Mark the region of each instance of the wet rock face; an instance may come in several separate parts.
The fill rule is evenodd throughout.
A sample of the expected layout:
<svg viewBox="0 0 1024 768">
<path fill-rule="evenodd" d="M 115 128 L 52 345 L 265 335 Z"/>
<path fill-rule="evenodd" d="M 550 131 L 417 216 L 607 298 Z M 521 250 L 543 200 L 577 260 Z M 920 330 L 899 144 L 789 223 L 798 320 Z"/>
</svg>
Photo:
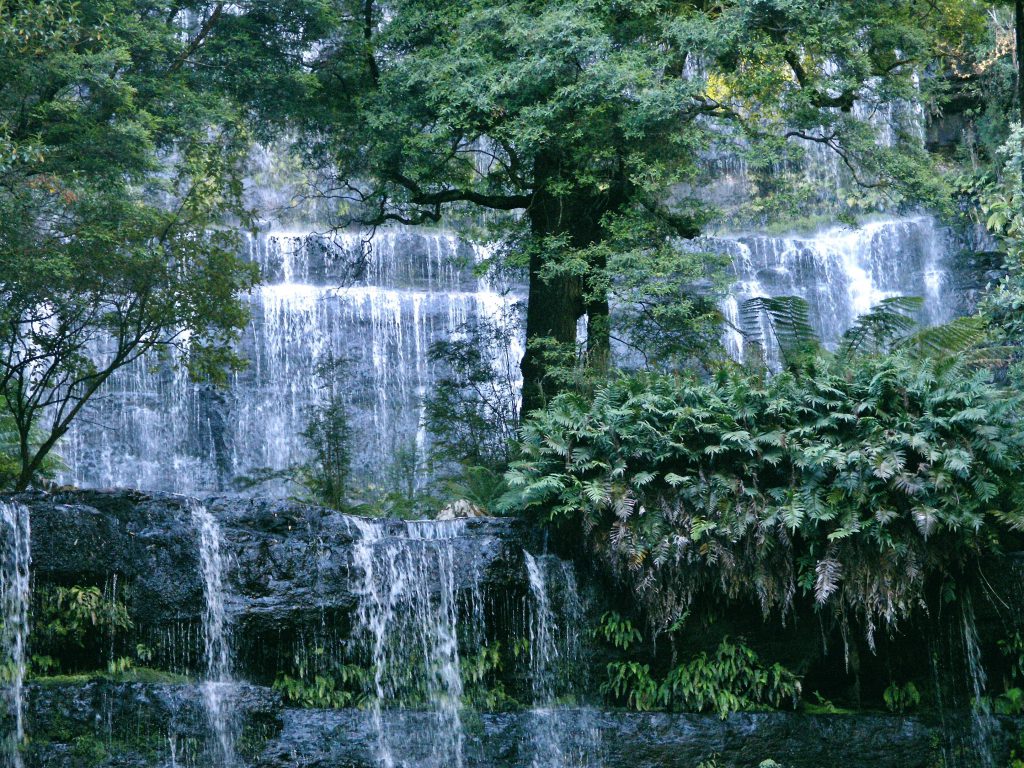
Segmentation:
<svg viewBox="0 0 1024 768">
<path fill-rule="evenodd" d="M 585 747 L 589 765 L 605 768 L 691 768 L 714 757 L 721 768 L 751 768 L 770 758 L 786 768 L 932 768 L 941 758 L 939 728 L 918 719 L 880 716 L 808 716 L 785 713 L 735 714 L 723 720 L 713 715 L 647 714 L 577 710 L 563 716 L 568 747 Z M 30 714 L 36 734 L 26 755 L 26 768 L 77 768 L 82 765 L 129 768 L 206 767 L 201 747 L 205 724 L 201 693 L 196 685 L 93 683 L 82 685 L 38 685 L 30 688 Z M 235 686 L 236 727 L 246 763 L 253 768 L 376 768 L 371 713 L 361 710 L 286 709 L 273 691 L 253 686 Z M 465 768 L 530 768 L 530 748 L 538 714 L 529 712 L 466 715 Z M 403 758 L 412 766 L 429 751 L 430 714 L 419 712 L 384 712 L 385 725 L 403 747 Z M 91 744 L 106 744 L 107 754 L 91 763 L 87 758 Z M 1007 719 L 1001 723 L 1005 739 L 1021 725 Z"/>
<path fill-rule="evenodd" d="M 36 585 L 103 585 L 118 577 L 122 585 L 131 584 L 129 610 L 136 623 L 157 624 L 198 618 L 202 608 L 203 593 L 199 575 L 197 543 L 185 498 L 167 495 L 155 497 L 129 491 L 82 491 L 51 495 L 39 493 L 25 494 L 17 499 L 30 508 L 32 569 Z"/>
<path fill-rule="evenodd" d="M 848 768 L 932 768 L 941 757 L 939 730 L 916 719 L 879 716 L 805 716 L 786 713 L 735 714 L 723 720 L 713 715 L 667 714 L 577 711 L 568 716 L 566 732 L 590 757 L 586 764 L 606 768 L 693 768 L 713 758 L 719 768 L 752 768 L 769 759 L 786 768 L 821 768 L 832 765 Z M 283 730 L 254 764 L 260 768 L 373 768 L 372 737 L 368 714 L 356 711 L 288 710 L 283 717 Z M 531 765 L 531 735 L 536 728 L 535 713 L 484 714 L 467 725 L 466 768 L 526 768 Z M 386 726 L 414 759 L 428 720 L 419 714 L 387 715 Z"/>
<path fill-rule="evenodd" d="M 326 624 L 344 629 L 357 600 L 359 572 L 353 563 L 353 550 L 361 534 L 356 520 L 334 511 L 280 500 L 212 497 L 203 502 L 222 527 L 225 551 L 226 607 L 232 630 L 240 674 L 266 682 L 273 679 L 272 668 L 293 637 Z M 17 498 L 30 508 L 32 532 L 32 570 L 37 588 L 49 585 L 111 585 L 117 580 L 117 588 L 140 634 L 166 632 L 167 626 L 198 626 L 204 605 L 198 539 L 188 498 L 167 494 L 88 490 L 53 494 L 29 493 Z M 497 592 L 522 590 L 521 536 L 513 531 L 514 522 L 495 518 L 476 518 L 464 522 L 464 530 L 453 543 L 456 587 L 470 590 L 482 575 L 485 587 Z M 381 520 L 371 523 L 383 539 L 404 534 L 413 523 Z M 192 646 L 200 641 L 194 629 L 181 632 Z M 175 650 L 177 654 L 194 659 L 196 649 Z"/>
<path fill-rule="evenodd" d="M 166 766 L 209 765 L 204 751 L 208 726 L 201 690 L 195 685 L 125 683 L 93 681 L 82 684 L 45 684 L 30 686 L 28 716 L 34 732 L 24 754 L 26 768 L 162 768 Z M 237 684 L 231 692 L 236 714 L 233 725 L 248 753 L 247 759 L 263 751 L 266 744 L 280 733 L 282 708 L 279 696 L 270 689 Z"/>
</svg>

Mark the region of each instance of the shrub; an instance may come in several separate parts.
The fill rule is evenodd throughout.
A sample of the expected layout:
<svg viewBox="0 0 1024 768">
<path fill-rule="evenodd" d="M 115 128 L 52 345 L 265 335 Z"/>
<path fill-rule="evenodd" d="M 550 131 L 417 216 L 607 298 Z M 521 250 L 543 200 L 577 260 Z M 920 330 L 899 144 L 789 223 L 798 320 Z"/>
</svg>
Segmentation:
<svg viewBox="0 0 1024 768">
<path fill-rule="evenodd" d="M 601 386 L 591 399 L 567 392 L 524 424 L 520 458 L 507 476 L 513 491 L 507 506 L 578 522 L 617 572 L 631 582 L 659 627 L 669 626 L 701 591 L 757 600 L 765 613 L 790 610 L 798 593 L 842 616 L 861 616 L 870 640 L 878 623 L 891 626 L 922 602 L 929 580 L 953 580 L 972 560 L 999 549 L 1000 537 L 1024 527 L 1024 497 L 1019 479 L 1024 447 L 1019 400 L 994 387 L 984 372 L 973 372 L 960 363 L 887 354 L 844 359 L 819 356 L 809 363 L 810 376 L 787 372 L 772 377 L 728 367 L 710 381 L 654 375 L 624 377 Z"/>
</svg>

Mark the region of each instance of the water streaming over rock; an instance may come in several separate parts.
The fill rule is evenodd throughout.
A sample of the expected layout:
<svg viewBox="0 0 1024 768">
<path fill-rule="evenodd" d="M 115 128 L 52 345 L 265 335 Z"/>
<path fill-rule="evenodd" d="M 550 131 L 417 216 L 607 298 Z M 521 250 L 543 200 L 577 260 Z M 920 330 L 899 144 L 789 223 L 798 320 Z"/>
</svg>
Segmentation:
<svg viewBox="0 0 1024 768">
<path fill-rule="evenodd" d="M 248 241 L 247 258 L 260 265 L 267 282 L 247 297 L 252 316 L 239 347 L 250 363 L 224 391 L 193 382 L 184 371 L 143 361 L 119 373 L 62 442 L 61 454 L 69 468 L 64 480 L 83 486 L 125 486 L 178 492 L 248 489 L 256 493 L 286 494 L 280 474 L 306 457 L 301 432 L 323 388 L 316 375 L 318 365 L 330 359 L 345 361 L 342 387 L 357 439 L 353 463 L 364 482 L 410 487 L 424 481 L 421 465 L 427 441 L 422 425 L 423 405 L 443 369 L 429 357 L 430 346 L 470 319 L 495 318 L 516 298 L 473 276 L 471 266 L 486 257 L 486 249 L 469 245 L 450 232 L 395 228 L 378 232 L 370 243 L 351 233 L 327 237 L 301 230 L 270 230 Z M 744 335 L 771 337 L 763 318 L 752 325 L 740 315 L 743 301 L 756 296 L 798 295 L 809 301 L 812 323 L 832 345 L 855 318 L 885 297 L 908 294 L 925 298 L 922 320 L 933 323 L 949 320 L 955 308 L 945 262 L 954 240 L 932 217 L 923 215 L 874 221 L 857 228 L 831 227 L 810 235 L 739 234 L 700 238 L 683 247 L 726 254 L 732 260 L 735 282 L 723 308 L 727 321 L 726 348 L 736 358 L 744 356 Z M 522 351 L 518 346 L 501 359 L 515 365 Z"/>
<path fill-rule="evenodd" d="M 125 486 L 177 492 L 236 489 L 240 480 L 265 477 L 302 461 L 307 456 L 301 433 L 322 388 L 316 376 L 317 365 L 329 359 L 344 360 L 343 388 L 357 436 L 353 465 L 364 481 L 395 484 L 422 480 L 409 456 L 421 461 L 426 442 L 422 427 L 422 406 L 442 368 L 428 356 L 432 344 L 469 320 L 495 317 L 512 298 L 473 276 L 471 267 L 487 253 L 446 232 L 399 229 L 379 231 L 369 245 L 356 233 L 322 236 L 307 231 L 271 230 L 248 241 L 247 257 L 261 267 L 266 283 L 246 298 L 252 316 L 238 347 L 250 363 L 223 391 L 191 381 L 186 372 L 144 361 L 118 373 L 84 419 L 78 421 L 61 446 L 69 483 L 93 487 Z M 287 490 L 279 480 L 254 487 L 254 492 L 282 494 Z"/>
<path fill-rule="evenodd" d="M 20 748 L 25 739 L 25 708 L 24 685 L 26 670 L 29 625 L 28 616 L 30 593 L 30 517 L 28 509 L 20 503 L 0 501 L 0 522 L 3 538 L 0 565 L 0 609 L 2 613 L 2 625 L 0 629 L 0 651 L 2 651 L 4 697 L 11 728 L 4 735 L 1 758 L 5 768 L 18 768 L 22 765 Z"/>
<path fill-rule="evenodd" d="M 968 688 L 971 699 L 969 703 L 971 717 L 970 740 L 971 761 L 979 768 L 994 768 L 995 762 L 992 751 L 998 726 L 992 712 L 991 703 L 986 695 L 987 674 L 982 664 L 981 651 L 972 599 L 969 591 L 965 591 L 961 600 L 963 649 Z"/>
<path fill-rule="evenodd" d="M 235 688 L 231 674 L 231 656 L 229 630 L 225 609 L 225 568 L 221 527 L 203 504 L 193 503 L 191 507 L 192 519 L 198 534 L 200 562 L 204 591 L 203 636 L 205 675 L 201 688 L 211 730 L 215 738 L 212 751 L 218 767 L 230 768 L 235 765 L 234 726 L 232 719 L 232 700 Z"/>
<path fill-rule="evenodd" d="M 378 764 L 384 768 L 415 765 L 424 768 L 462 767 L 465 738 L 461 710 L 464 689 L 460 667 L 459 624 L 472 628 L 483 623 L 482 606 L 478 586 L 465 596 L 457 590 L 456 568 L 475 568 L 474 564 L 456 562 L 454 540 L 464 531 L 465 521 L 411 522 L 389 529 L 383 524 L 351 517 L 351 525 L 358 534 L 352 560 L 361 577 L 358 593 L 357 636 L 368 648 L 373 673 L 371 707 Z M 422 708 L 430 716 L 430 730 L 413 755 L 411 745 L 395 739 L 383 722 L 387 709 Z"/>
<path fill-rule="evenodd" d="M 736 279 L 723 306 L 727 322 L 725 342 L 729 355 L 742 360 L 746 338 L 766 339 L 771 353 L 771 332 L 763 316 L 752 322 L 741 314 L 742 303 L 751 298 L 775 296 L 799 296 L 808 302 L 812 324 L 828 347 L 834 345 L 854 320 L 884 299 L 899 296 L 919 296 L 924 302 L 920 320 L 927 324 L 947 322 L 954 316 L 955 302 L 951 300 L 946 260 L 954 245 L 952 236 L 929 215 L 875 221 L 858 228 L 832 227 L 811 235 L 772 236 L 757 234 L 701 238 L 688 245 L 694 249 L 729 254 Z"/>
<path fill-rule="evenodd" d="M 531 714 L 536 723 L 532 735 L 532 768 L 565 768 L 591 765 L 597 750 L 598 734 L 589 721 L 587 709 L 569 712 L 561 707 L 581 694 L 574 685 L 576 668 L 580 661 L 582 629 L 585 625 L 585 619 L 572 565 L 556 558 L 534 556 L 524 550 L 524 558 L 530 591 L 528 630 L 530 646 L 530 675 L 533 703 Z M 553 580 L 558 582 L 560 600 L 555 605 L 549 585 Z"/>
</svg>

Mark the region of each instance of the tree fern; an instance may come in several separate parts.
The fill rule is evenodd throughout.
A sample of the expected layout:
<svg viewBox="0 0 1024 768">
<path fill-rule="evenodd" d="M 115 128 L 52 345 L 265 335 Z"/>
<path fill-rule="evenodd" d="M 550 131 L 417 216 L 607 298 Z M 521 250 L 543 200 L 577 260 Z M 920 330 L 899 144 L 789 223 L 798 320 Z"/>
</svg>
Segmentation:
<svg viewBox="0 0 1024 768">
<path fill-rule="evenodd" d="M 885 299 L 875 305 L 866 313 L 857 318 L 854 323 L 844 334 L 837 355 L 844 357 L 866 351 L 881 351 L 894 341 L 908 334 L 918 323 L 912 315 L 922 309 L 923 303 L 921 297 L 905 296 L 898 296 Z"/>
<path fill-rule="evenodd" d="M 919 357 L 943 357 L 963 354 L 978 347 L 986 340 L 987 328 L 983 319 L 975 316 L 958 318 L 946 324 L 923 328 L 899 341 L 895 346 L 906 350 Z M 987 355 L 983 355 L 977 360 L 984 360 Z"/>
<path fill-rule="evenodd" d="M 802 298 L 795 296 L 782 296 L 778 297 L 754 297 L 742 303 L 740 313 L 743 324 L 746 328 L 761 327 L 761 318 L 766 318 L 770 329 L 786 361 L 792 363 L 800 354 L 817 349 L 821 345 L 818 336 L 810 323 L 808 303 Z M 751 341 L 766 349 L 769 340 L 754 334 Z"/>
</svg>

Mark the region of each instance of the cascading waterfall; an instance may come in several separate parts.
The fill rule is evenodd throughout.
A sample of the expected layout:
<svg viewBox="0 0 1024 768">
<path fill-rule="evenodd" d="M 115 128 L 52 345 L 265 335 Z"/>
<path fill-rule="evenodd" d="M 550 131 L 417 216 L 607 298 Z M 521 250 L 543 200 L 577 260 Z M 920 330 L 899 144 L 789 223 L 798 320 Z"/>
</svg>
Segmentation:
<svg viewBox="0 0 1024 768">
<path fill-rule="evenodd" d="M 464 761 L 464 734 L 460 710 L 463 696 L 458 633 L 461 597 L 456 588 L 455 568 L 474 566 L 456 562 L 455 540 L 464 531 L 465 521 L 405 522 L 392 536 L 378 523 L 351 517 L 350 524 L 358 536 L 352 559 L 360 574 L 357 636 L 366 644 L 373 669 L 371 714 L 375 735 L 376 759 L 382 768 L 417 765 L 423 768 L 460 768 Z M 384 721 L 386 711 L 423 707 L 430 719 L 426 754 L 409 754 L 411 747 L 395 741 Z M 471 627 L 481 622 L 482 602 L 476 593 L 466 603 L 470 615 L 465 623 Z"/>
<path fill-rule="evenodd" d="M 970 695 L 971 729 L 970 733 L 974 764 L 982 768 L 994 768 L 995 762 L 992 752 L 996 725 L 991 709 L 991 705 L 985 694 L 987 678 L 983 665 L 972 600 L 969 592 L 965 592 L 961 602 L 962 618 L 962 637 L 967 681 Z"/>
<path fill-rule="evenodd" d="M 30 594 L 30 518 L 28 509 L 22 504 L 0 501 L 0 523 L 3 527 L 2 561 L 0 565 L 0 603 L 3 613 L 3 623 L 0 629 L 0 647 L 3 651 L 4 673 L 4 689 L 8 716 L 14 723 L 4 739 L 2 757 L 6 768 L 21 768 L 20 747 L 25 740 L 24 685 L 26 670 L 26 647 L 29 629 L 28 614 Z"/>
<path fill-rule="evenodd" d="M 231 660 L 230 643 L 225 608 L 224 562 L 221 529 L 216 520 L 203 505 L 195 503 L 191 505 L 192 519 L 198 534 L 200 563 L 204 587 L 203 633 L 206 674 L 201 686 L 203 698 L 211 730 L 215 738 L 214 750 L 218 767 L 229 768 L 235 764 L 234 736 L 231 709 L 234 687 L 231 675 Z"/>
<path fill-rule="evenodd" d="M 948 294 L 949 284 L 944 262 L 952 247 L 951 237 L 930 215 L 870 222 L 858 228 L 833 227 L 809 236 L 770 236 L 757 234 L 700 238 L 686 247 L 696 250 L 728 254 L 732 262 L 735 281 L 722 308 L 728 324 L 723 338 L 729 355 L 739 360 L 744 357 L 745 336 L 767 340 L 770 360 L 776 362 L 770 329 L 764 316 L 751 325 L 739 312 L 743 302 L 751 298 L 788 295 L 799 296 L 808 302 L 812 322 L 827 346 L 833 346 L 856 319 L 882 300 L 896 296 L 918 296 L 925 302 L 920 320 L 928 325 L 946 322 L 953 318 L 954 306 Z"/>
<path fill-rule="evenodd" d="M 421 407 L 442 370 L 429 356 L 430 346 L 470 319 L 494 319 L 517 298 L 474 276 L 468 267 L 486 256 L 486 249 L 468 245 L 451 233 L 396 228 L 379 231 L 370 245 L 354 234 L 323 237 L 301 231 L 271 230 L 249 241 L 248 258 L 261 266 L 267 282 L 247 297 L 253 318 L 239 345 L 251 364 L 223 391 L 194 383 L 184 371 L 142 361 L 115 375 L 105 397 L 91 404 L 89 416 L 76 423 L 62 445 L 62 455 L 70 469 L 63 479 L 81 486 L 123 486 L 179 492 L 234 489 L 238 482 L 283 471 L 305 458 L 302 430 L 318 396 L 317 365 L 328 359 L 344 359 L 347 370 L 344 386 L 357 439 L 353 462 L 367 482 L 412 485 L 424 480 L 407 459 L 426 450 Z M 735 281 L 722 309 L 729 323 L 723 340 L 732 357 L 743 358 L 744 334 L 770 338 L 764 318 L 751 328 L 740 315 L 742 302 L 756 296 L 798 295 L 809 301 L 812 323 L 831 346 L 855 318 L 882 299 L 900 294 L 924 297 L 923 321 L 946 322 L 955 310 L 944 262 L 953 239 L 932 217 L 923 215 L 874 221 L 857 228 L 835 227 L 810 235 L 741 234 L 699 238 L 682 247 L 725 254 L 732 260 Z M 257 494 L 285 494 L 288 488 L 279 480 L 253 486 Z M 495 368 L 515 366 L 522 351 L 515 341 Z M 416 474 L 411 479 L 394 476 L 399 466 Z"/>
<path fill-rule="evenodd" d="M 535 557 L 524 550 L 524 558 L 530 591 L 528 635 L 530 643 L 530 667 L 533 702 L 532 714 L 536 722 L 532 735 L 532 768 L 563 768 L 588 766 L 596 747 L 597 735 L 587 722 L 586 710 L 579 710 L 577 721 L 571 725 L 564 718 L 564 711 L 558 707 L 559 694 L 574 693 L 569 686 L 559 684 L 560 673 L 572 676 L 572 666 L 579 661 L 580 645 L 580 628 L 585 625 L 582 608 L 571 564 L 547 557 Z M 552 570 L 561 581 L 562 596 L 558 612 L 553 606 L 548 586 Z"/>
<path fill-rule="evenodd" d="M 473 276 L 471 266 L 486 255 L 486 249 L 472 246 L 448 232 L 396 228 L 379 230 L 369 245 L 355 232 L 328 237 L 301 230 L 270 230 L 248 241 L 247 258 L 260 266 L 266 282 L 247 297 L 252 320 L 239 343 L 239 350 L 250 362 L 223 391 L 192 382 L 185 371 L 142 361 L 115 374 L 104 397 L 90 405 L 88 417 L 77 422 L 62 445 L 62 456 L 70 469 L 64 479 L 80 486 L 125 486 L 182 493 L 209 490 L 234 490 L 236 481 L 287 469 L 307 457 L 301 433 L 321 390 L 315 374 L 318 364 L 330 359 L 344 360 L 344 386 L 356 439 L 353 463 L 371 484 L 422 482 L 422 476 L 395 478 L 398 455 L 421 454 L 426 447 L 421 427 L 421 406 L 442 370 L 429 356 L 430 346 L 467 321 L 495 317 L 516 298 Z M 284 495 L 288 488 L 278 480 L 255 487 L 256 494 Z"/>
</svg>

